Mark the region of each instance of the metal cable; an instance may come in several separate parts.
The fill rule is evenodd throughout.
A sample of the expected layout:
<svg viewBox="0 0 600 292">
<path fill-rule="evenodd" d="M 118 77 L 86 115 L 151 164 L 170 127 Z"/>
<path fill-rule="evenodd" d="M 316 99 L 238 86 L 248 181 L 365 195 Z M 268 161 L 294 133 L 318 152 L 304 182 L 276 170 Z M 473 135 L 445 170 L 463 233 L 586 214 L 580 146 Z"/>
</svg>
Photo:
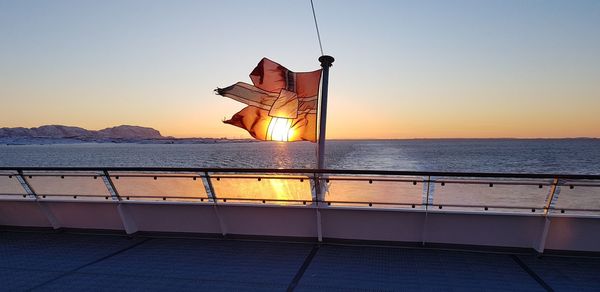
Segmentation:
<svg viewBox="0 0 600 292">
<path fill-rule="evenodd" d="M 313 16 L 318 39 L 321 55 L 324 55 L 321 39 L 318 25 L 313 1 L 314 0 L 310 0 Z"/>
</svg>

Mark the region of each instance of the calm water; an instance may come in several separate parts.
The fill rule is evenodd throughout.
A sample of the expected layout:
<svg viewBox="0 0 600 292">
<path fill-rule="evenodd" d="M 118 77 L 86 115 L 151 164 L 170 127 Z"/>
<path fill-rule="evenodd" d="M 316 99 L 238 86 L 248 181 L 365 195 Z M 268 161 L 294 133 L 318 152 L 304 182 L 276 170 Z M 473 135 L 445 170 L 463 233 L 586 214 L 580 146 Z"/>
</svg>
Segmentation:
<svg viewBox="0 0 600 292">
<path fill-rule="evenodd" d="M 334 141 L 328 142 L 326 154 L 328 168 L 348 169 L 410 170 L 427 171 L 451 171 L 545 173 L 600 174 L 600 139 L 566 139 L 564 140 L 389 140 Z M 315 144 L 305 143 L 248 142 L 242 143 L 158 145 L 148 144 L 78 144 L 56 145 L 0 145 L 0 166 L 41 166 L 130 167 L 224 167 L 311 168 L 315 166 Z"/>
</svg>

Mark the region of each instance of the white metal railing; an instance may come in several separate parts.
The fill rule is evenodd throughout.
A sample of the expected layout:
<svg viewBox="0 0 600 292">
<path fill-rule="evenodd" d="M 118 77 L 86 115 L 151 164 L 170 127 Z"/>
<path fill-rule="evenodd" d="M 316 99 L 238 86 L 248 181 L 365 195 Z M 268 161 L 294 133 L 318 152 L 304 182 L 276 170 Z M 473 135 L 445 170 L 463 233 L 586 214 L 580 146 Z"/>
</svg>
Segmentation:
<svg viewBox="0 0 600 292">
<path fill-rule="evenodd" d="M 568 214 L 600 215 L 600 176 L 580 175 L 419 172 L 298 169 L 226 169 L 156 168 L 0 168 L 0 198 L 12 200 L 65 201 L 146 201 L 179 202 L 193 204 L 241 204 L 347 208 L 408 209 L 442 212 L 449 211 L 474 212 L 512 212 L 538 214 L 548 216 Z"/>
</svg>

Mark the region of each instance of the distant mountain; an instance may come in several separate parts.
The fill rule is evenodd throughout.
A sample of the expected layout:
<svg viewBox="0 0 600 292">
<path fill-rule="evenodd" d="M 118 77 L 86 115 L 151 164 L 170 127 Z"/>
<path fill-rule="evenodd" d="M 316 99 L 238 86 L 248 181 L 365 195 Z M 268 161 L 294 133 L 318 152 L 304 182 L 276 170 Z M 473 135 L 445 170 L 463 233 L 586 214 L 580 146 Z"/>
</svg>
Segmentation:
<svg viewBox="0 0 600 292">
<path fill-rule="evenodd" d="M 147 143 L 174 144 L 212 143 L 225 142 L 242 142 L 249 141 L 245 139 L 235 140 L 207 138 L 176 138 L 168 136 L 162 136 L 158 130 L 147 127 L 124 125 L 98 130 L 89 130 L 79 127 L 59 125 L 45 125 L 40 127 L 28 128 L 19 127 L 11 128 L 0 128 L 0 144 L 22 145 L 33 144 L 53 144 L 76 143 Z"/>
<path fill-rule="evenodd" d="M 96 133 L 99 137 L 113 139 L 158 139 L 173 138 L 171 137 L 166 137 L 162 136 L 160 132 L 152 128 L 135 126 L 122 125 L 97 131 Z"/>
<path fill-rule="evenodd" d="M 29 128 L 0 128 L 0 138 L 27 138 L 74 139 L 92 140 L 95 139 L 158 139 L 173 138 L 162 136 L 159 131 L 152 128 L 135 126 L 123 125 L 97 131 L 87 130 L 83 128 L 59 125 L 46 125 L 44 126 Z"/>
<path fill-rule="evenodd" d="M 25 144 L 29 141 L 37 144 L 41 141 L 62 140 L 69 140 L 73 142 L 118 142 L 122 141 L 127 142 L 131 141 L 148 140 L 173 139 L 173 137 L 166 137 L 160 134 L 160 132 L 152 128 L 124 125 L 105 129 L 97 131 L 87 130 L 83 128 L 58 125 L 47 125 L 34 128 L 0 128 L 0 142 Z"/>
</svg>

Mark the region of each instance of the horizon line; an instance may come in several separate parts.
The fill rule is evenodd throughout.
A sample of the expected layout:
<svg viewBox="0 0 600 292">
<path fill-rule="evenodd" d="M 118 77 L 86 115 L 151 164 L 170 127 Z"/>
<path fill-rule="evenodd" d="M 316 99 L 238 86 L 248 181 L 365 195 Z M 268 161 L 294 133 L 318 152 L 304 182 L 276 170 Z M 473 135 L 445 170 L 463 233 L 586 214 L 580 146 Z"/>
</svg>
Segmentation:
<svg viewBox="0 0 600 292">
<path fill-rule="evenodd" d="M 596 137 L 586 136 L 578 136 L 576 137 L 417 137 L 395 138 L 369 138 L 365 137 L 353 138 L 330 138 L 325 140 L 350 140 L 348 141 L 357 140 L 554 140 L 577 139 L 600 139 L 600 136 Z M 31 129 L 46 126 L 52 126 L 75 127 L 91 131 L 97 131 L 124 126 L 128 126 L 152 129 L 158 131 L 160 135 L 166 139 L 217 139 L 240 140 L 247 140 L 251 141 L 256 139 L 249 137 L 239 138 L 223 136 L 219 137 L 197 137 L 199 136 L 187 137 L 175 136 L 164 134 L 159 130 L 150 126 L 141 126 L 129 124 L 123 124 L 115 126 L 110 126 L 97 130 L 92 130 L 79 126 L 66 125 L 57 123 L 55 124 L 46 124 L 32 127 L 20 126 L 14 127 L 0 126 L 0 128 L 22 128 Z"/>
</svg>

